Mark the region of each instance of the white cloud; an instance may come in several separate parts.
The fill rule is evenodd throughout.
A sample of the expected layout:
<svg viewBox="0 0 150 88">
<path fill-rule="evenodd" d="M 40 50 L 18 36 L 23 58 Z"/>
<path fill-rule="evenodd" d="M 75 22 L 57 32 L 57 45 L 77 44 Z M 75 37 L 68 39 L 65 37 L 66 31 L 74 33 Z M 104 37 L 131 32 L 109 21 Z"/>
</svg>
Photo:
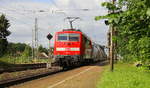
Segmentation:
<svg viewBox="0 0 150 88">
<path fill-rule="evenodd" d="M 39 42 L 45 46 L 49 45 L 48 44 L 48 39 L 47 41 L 46 36 L 48 33 L 52 33 L 53 34 L 59 30 L 69 28 L 69 25 L 67 21 L 64 21 L 64 17 L 69 16 L 77 16 L 81 18 L 82 19 L 81 21 L 79 20 L 75 22 L 74 23 L 74 27 L 79 29 L 79 28 L 95 41 L 101 41 L 98 43 L 105 44 L 106 44 L 107 39 L 106 36 L 108 27 L 106 27 L 104 23 L 101 21 L 94 21 L 94 17 L 99 15 L 103 15 L 107 13 L 107 10 L 101 7 L 100 4 L 102 2 L 106 0 L 52 0 L 55 2 L 51 2 L 46 0 L 1 0 L 0 3 L 0 13 L 4 13 L 7 14 L 7 18 L 10 20 L 11 26 L 9 29 L 12 33 L 11 36 L 8 37 L 10 42 L 24 42 L 28 43 L 31 42 L 32 38 L 32 30 L 34 27 L 34 20 L 36 16 L 38 18 L 39 38 Z M 58 10 L 62 10 L 67 14 L 61 13 L 57 13 Z M 43 10 L 48 12 L 38 12 L 36 11 Z M 88 11 L 84 11 L 79 9 L 89 9 Z M 53 9 L 53 14 L 52 12 Z"/>
</svg>

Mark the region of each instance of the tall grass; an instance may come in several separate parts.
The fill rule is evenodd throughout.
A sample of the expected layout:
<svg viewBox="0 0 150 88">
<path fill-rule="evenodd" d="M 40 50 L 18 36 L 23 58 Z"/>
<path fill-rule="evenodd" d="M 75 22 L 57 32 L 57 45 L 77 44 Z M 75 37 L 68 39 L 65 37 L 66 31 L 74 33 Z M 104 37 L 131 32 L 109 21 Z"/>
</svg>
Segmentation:
<svg viewBox="0 0 150 88">
<path fill-rule="evenodd" d="M 0 67 L 6 67 L 11 66 L 15 64 L 25 64 L 38 63 L 45 63 L 50 62 L 50 59 L 35 59 L 37 60 L 30 58 L 32 57 L 25 57 L 19 56 L 21 57 L 17 57 L 3 56 L 5 57 L 1 57 L 0 60 Z"/>
<path fill-rule="evenodd" d="M 133 66 L 129 64 L 118 64 L 114 66 L 116 67 L 115 68 L 114 72 L 110 72 L 109 69 L 109 67 L 106 67 L 104 72 L 102 76 L 100 81 L 98 82 L 97 87 L 98 88 L 150 88 L 150 71 L 146 70 L 141 70 L 141 68 L 138 68 Z"/>
</svg>

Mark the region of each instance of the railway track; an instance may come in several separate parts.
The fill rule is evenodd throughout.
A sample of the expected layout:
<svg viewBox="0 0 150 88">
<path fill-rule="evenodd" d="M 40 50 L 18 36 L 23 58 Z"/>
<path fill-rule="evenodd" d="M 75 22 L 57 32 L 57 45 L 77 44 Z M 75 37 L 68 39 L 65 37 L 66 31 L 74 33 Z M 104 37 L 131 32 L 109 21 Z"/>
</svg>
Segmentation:
<svg viewBox="0 0 150 88">
<path fill-rule="evenodd" d="M 29 74 L 25 76 L 22 76 L 18 77 L 5 80 L 0 81 L 0 88 L 3 88 L 13 85 L 25 82 L 30 80 L 37 79 L 41 77 L 43 77 L 48 75 L 57 73 L 63 70 L 61 69 L 63 68 L 57 67 L 51 67 L 50 69 L 44 72 L 42 72 L 34 74 Z"/>
<path fill-rule="evenodd" d="M 50 69 L 43 72 L 36 73 L 32 74 L 29 74 L 25 76 L 21 76 L 14 78 L 9 79 L 0 81 L 0 88 L 3 88 L 18 84 L 32 80 L 37 79 L 43 77 L 45 77 L 49 75 L 64 71 L 67 71 L 59 67 L 57 67 L 51 66 L 53 67 L 49 68 Z"/>
<path fill-rule="evenodd" d="M 48 75 L 39 79 L 35 80 L 28 81 L 20 84 L 9 86 L 11 88 L 31 88 L 29 87 L 34 88 L 95 88 L 96 82 L 97 84 L 96 80 L 99 79 L 100 72 L 102 71 L 102 66 L 106 65 L 108 63 L 106 62 L 99 62 L 95 63 L 87 65 L 81 66 L 77 68 L 71 69 L 66 71 L 62 71 L 52 75 Z"/>
<path fill-rule="evenodd" d="M 46 68 L 49 66 L 49 63 L 36 63 L 32 64 L 15 64 L 14 66 L 5 68 L 0 68 L 0 73 L 6 72 L 10 72 L 21 71 L 29 69 L 33 69 Z"/>
</svg>

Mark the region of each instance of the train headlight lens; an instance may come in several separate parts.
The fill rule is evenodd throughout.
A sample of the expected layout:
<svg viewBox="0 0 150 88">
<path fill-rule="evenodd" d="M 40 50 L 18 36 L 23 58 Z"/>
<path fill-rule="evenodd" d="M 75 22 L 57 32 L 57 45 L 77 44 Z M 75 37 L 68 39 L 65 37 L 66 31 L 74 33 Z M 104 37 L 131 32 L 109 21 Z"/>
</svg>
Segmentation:
<svg viewBox="0 0 150 88">
<path fill-rule="evenodd" d="M 70 48 L 70 51 L 79 51 L 81 49 L 77 48 Z"/>
<path fill-rule="evenodd" d="M 65 48 L 56 48 L 56 51 L 65 51 L 67 49 Z"/>
<path fill-rule="evenodd" d="M 56 51 L 80 51 L 80 49 L 78 48 L 56 48 Z"/>
</svg>

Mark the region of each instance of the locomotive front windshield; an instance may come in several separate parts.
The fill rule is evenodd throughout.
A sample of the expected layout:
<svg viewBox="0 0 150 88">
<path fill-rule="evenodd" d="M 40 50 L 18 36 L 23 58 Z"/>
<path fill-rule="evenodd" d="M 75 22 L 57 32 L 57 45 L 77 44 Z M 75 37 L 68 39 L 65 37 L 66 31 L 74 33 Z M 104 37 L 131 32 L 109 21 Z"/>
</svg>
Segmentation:
<svg viewBox="0 0 150 88">
<path fill-rule="evenodd" d="M 58 41 L 79 41 L 79 34 L 75 33 L 65 33 L 61 34 L 58 34 Z"/>
<path fill-rule="evenodd" d="M 67 34 L 59 34 L 58 37 L 58 41 L 67 41 Z"/>
</svg>

